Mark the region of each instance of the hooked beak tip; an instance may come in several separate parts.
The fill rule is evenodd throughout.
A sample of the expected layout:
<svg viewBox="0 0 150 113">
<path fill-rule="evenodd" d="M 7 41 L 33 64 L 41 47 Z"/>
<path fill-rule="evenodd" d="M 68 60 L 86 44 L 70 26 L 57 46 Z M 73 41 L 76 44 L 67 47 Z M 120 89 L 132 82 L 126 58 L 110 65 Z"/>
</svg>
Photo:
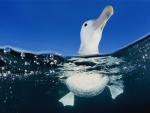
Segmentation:
<svg viewBox="0 0 150 113">
<path fill-rule="evenodd" d="M 103 10 L 106 10 L 107 13 L 113 15 L 114 13 L 113 7 L 112 6 L 108 6 Z"/>
<path fill-rule="evenodd" d="M 113 15 L 114 11 L 112 6 L 106 6 L 103 11 L 102 13 L 96 21 L 95 24 L 95 28 L 98 29 L 101 27 L 101 31 L 103 29 L 106 23 L 112 15 Z"/>
</svg>

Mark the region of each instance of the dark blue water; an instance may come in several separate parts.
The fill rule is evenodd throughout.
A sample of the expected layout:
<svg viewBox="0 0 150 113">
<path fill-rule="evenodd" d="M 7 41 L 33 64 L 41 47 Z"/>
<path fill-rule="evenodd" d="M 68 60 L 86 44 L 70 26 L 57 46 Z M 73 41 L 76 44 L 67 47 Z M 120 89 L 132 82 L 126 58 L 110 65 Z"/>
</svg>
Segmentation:
<svg viewBox="0 0 150 113">
<path fill-rule="evenodd" d="M 150 37 L 149 35 L 131 45 L 111 54 L 98 56 L 77 57 L 65 57 L 57 55 L 51 54 L 33 54 L 31 53 L 18 51 L 11 48 L 1 48 L 0 51 L 0 113 L 124 113 L 122 112 L 129 113 L 150 113 Z M 97 96 L 89 98 L 86 98 L 75 96 L 75 104 L 73 107 L 69 106 L 63 106 L 63 104 L 58 101 L 59 99 L 69 92 L 69 91 L 64 82 L 68 77 L 75 73 L 88 73 L 92 74 L 97 73 L 102 74 L 109 77 L 110 81 L 109 80 L 108 86 L 115 85 L 119 86 L 123 90 L 122 94 L 118 95 L 116 99 L 112 99 L 111 93 L 108 87 L 106 87 L 102 93 Z"/>
</svg>

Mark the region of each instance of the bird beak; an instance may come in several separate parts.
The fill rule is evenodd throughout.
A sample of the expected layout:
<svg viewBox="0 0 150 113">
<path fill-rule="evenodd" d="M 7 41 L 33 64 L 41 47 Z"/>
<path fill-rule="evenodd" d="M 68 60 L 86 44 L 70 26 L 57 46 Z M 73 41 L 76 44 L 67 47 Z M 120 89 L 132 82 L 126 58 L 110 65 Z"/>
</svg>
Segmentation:
<svg viewBox="0 0 150 113">
<path fill-rule="evenodd" d="M 106 6 L 101 14 L 98 18 L 98 20 L 97 18 L 94 24 L 95 30 L 98 31 L 102 31 L 106 23 L 113 14 L 114 13 L 113 8 L 112 6 Z"/>
</svg>

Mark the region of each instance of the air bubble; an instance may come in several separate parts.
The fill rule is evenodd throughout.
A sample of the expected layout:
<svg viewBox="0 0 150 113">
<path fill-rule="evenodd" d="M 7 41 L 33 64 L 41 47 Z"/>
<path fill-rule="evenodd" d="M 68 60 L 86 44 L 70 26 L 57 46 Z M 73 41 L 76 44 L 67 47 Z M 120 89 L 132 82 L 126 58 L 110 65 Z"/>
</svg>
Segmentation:
<svg viewBox="0 0 150 113">
<path fill-rule="evenodd" d="M 29 65 L 31 64 L 26 61 L 25 62 L 25 65 Z"/>
<path fill-rule="evenodd" d="M 8 75 L 5 73 L 3 73 L 3 76 L 6 77 Z"/>
<path fill-rule="evenodd" d="M 8 48 L 4 48 L 4 53 L 8 53 L 11 52 L 11 48 L 7 47 Z"/>
<path fill-rule="evenodd" d="M 21 58 L 24 59 L 25 55 L 26 54 L 22 52 L 21 54 Z"/>
</svg>

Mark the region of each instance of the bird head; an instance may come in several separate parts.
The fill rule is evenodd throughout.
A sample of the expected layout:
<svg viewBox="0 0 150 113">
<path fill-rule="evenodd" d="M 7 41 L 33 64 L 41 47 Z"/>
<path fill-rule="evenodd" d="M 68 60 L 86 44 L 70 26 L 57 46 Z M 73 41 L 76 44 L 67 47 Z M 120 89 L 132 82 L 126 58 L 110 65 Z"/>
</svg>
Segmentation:
<svg viewBox="0 0 150 113">
<path fill-rule="evenodd" d="M 98 50 L 100 40 L 101 40 L 102 33 L 104 28 L 106 24 L 109 19 L 113 14 L 114 13 L 113 8 L 112 6 L 106 6 L 99 17 L 97 19 L 93 20 L 89 20 L 83 23 L 82 27 L 81 28 L 80 34 L 81 42 L 79 51 L 79 55 L 92 55 L 99 54 L 99 48 Z"/>
</svg>

